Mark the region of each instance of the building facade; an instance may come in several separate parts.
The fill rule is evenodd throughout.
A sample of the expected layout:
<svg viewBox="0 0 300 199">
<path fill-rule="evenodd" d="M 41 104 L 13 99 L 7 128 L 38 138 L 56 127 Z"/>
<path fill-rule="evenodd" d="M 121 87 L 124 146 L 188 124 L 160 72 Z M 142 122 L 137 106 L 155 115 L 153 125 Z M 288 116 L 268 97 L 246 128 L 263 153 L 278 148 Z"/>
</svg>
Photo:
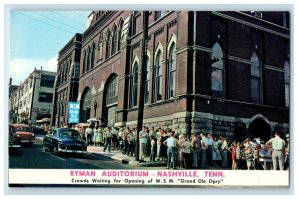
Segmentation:
<svg viewBox="0 0 300 199">
<path fill-rule="evenodd" d="M 14 117 L 10 122 L 16 123 L 17 122 L 34 123 L 38 120 L 45 118 L 50 118 L 51 114 L 53 93 L 54 92 L 53 87 L 54 81 L 56 74 L 55 72 L 46 71 L 42 70 L 37 70 L 35 69 L 25 80 L 24 82 L 20 84 L 19 88 L 13 92 L 10 98 L 10 104 L 14 104 L 11 109 L 14 113 L 13 112 Z"/>
<path fill-rule="evenodd" d="M 150 127 L 172 128 L 173 130 L 187 133 L 196 132 L 211 132 L 214 136 L 221 135 L 237 139 L 249 136 L 254 136 L 267 140 L 273 132 L 279 130 L 287 133 L 289 129 L 289 93 L 290 43 L 289 12 L 215 12 L 184 11 L 150 11 L 149 20 L 147 46 L 147 72 L 145 86 L 144 124 Z M 137 126 L 137 108 L 140 89 L 139 84 L 143 36 L 143 20 L 142 13 L 137 11 L 93 11 L 90 16 L 91 25 L 82 35 L 82 44 L 80 62 L 80 75 L 77 101 L 80 102 L 80 121 L 84 122 L 93 117 L 99 118 L 104 125 L 123 126 Z"/>
<path fill-rule="evenodd" d="M 76 102 L 78 97 L 78 91 L 80 63 L 81 43 L 82 35 L 78 33 L 73 36 L 73 37 L 61 50 L 59 53 L 58 61 L 57 74 L 54 86 L 53 107 L 51 122 L 53 126 L 60 126 L 68 123 L 68 102 Z"/>
</svg>

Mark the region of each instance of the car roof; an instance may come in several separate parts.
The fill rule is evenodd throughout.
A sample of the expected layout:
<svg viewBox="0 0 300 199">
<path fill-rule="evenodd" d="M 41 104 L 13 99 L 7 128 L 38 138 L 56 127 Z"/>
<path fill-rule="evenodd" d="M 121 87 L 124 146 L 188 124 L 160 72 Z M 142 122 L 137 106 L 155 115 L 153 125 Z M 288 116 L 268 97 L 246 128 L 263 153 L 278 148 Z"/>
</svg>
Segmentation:
<svg viewBox="0 0 300 199">
<path fill-rule="evenodd" d="M 30 125 L 24 124 L 10 124 L 10 126 L 18 128 L 19 127 L 30 127 Z"/>
</svg>

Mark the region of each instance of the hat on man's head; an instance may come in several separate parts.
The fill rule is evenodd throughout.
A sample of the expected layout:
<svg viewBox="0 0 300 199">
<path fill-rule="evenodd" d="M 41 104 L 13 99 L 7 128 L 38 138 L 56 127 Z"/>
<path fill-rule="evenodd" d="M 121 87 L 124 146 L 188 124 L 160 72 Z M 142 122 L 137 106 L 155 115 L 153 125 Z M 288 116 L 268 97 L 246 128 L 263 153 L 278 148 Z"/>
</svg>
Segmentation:
<svg viewBox="0 0 300 199">
<path fill-rule="evenodd" d="M 286 138 L 289 138 L 289 134 L 286 134 Z"/>
</svg>

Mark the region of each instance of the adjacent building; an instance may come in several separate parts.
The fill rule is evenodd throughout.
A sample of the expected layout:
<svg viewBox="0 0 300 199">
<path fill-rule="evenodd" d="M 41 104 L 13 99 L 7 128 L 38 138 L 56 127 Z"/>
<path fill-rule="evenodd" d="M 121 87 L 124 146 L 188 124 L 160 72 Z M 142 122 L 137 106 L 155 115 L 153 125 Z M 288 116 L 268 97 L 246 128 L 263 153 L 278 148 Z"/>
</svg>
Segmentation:
<svg viewBox="0 0 300 199">
<path fill-rule="evenodd" d="M 42 70 L 37 70 L 35 69 L 16 90 L 12 93 L 9 101 L 11 105 L 10 112 L 13 115 L 10 122 L 14 123 L 19 122 L 30 123 L 34 123 L 38 120 L 45 118 L 50 118 L 51 114 L 53 93 L 54 92 L 53 87 L 54 82 L 56 74 L 55 72 L 46 71 Z"/>
<path fill-rule="evenodd" d="M 80 70 L 81 42 L 82 38 L 82 34 L 76 33 L 72 38 L 61 50 L 58 57 L 57 74 L 54 86 L 53 107 L 52 118 L 51 122 L 53 126 L 60 126 L 68 123 L 68 102 L 77 102 L 78 94 L 78 89 Z"/>
<path fill-rule="evenodd" d="M 227 12 L 212 11 L 151 11 L 149 15 L 149 22 L 147 44 L 147 67 L 144 114 L 144 124 L 150 127 L 172 128 L 176 131 L 189 133 L 194 132 L 211 132 L 215 136 L 222 134 L 228 137 L 237 139 L 249 136 L 259 137 L 266 141 L 277 130 L 287 133 L 289 131 L 290 45 L 289 12 Z M 77 100 L 80 104 L 80 122 L 85 122 L 90 118 L 99 118 L 104 125 L 123 126 L 137 126 L 137 108 L 140 89 L 139 84 L 143 36 L 143 14 L 138 11 L 93 11 L 89 17 L 91 23 L 88 29 L 82 34 L 80 58 L 76 60 L 80 65 L 78 92 Z M 67 91 L 62 95 L 70 100 L 75 91 L 71 92 Z M 61 67 L 59 63 L 58 72 L 59 78 Z"/>
</svg>

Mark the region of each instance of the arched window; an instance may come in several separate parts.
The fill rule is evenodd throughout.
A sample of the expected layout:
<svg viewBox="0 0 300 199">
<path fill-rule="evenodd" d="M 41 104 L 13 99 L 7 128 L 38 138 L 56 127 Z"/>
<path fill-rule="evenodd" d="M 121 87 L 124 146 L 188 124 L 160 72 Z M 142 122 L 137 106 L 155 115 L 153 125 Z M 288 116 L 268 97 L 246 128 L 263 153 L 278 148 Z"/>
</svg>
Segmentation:
<svg viewBox="0 0 300 199">
<path fill-rule="evenodd" d="M 287 60 L 284 65 L 284 71 L 285 69 L 284 75 L 285 91 L 285 106 L 288 107 L 289 107 L 290 90 L 289 86 L 290 88 L 290 66 Z"/>
<path fill-rule="evenodd" d="M 103 42 L 102 33 L 100 33 L 99 40 L 99 44 L 98 48 L 99 56 L 98 60 L 102 60 L 102 56 L 103 46 Z"/>
<path fill-rule="evenodd" d="M 171 46 L 169 53 L 169 58 L 167 72 L 167 82 L 168 80 L 167 87 L 167 98 L 170 98 L 175 96 L 175 92 L 176 76 L 176 57 L 175 50 L 176 48 L 175 43 L 172 43 Z"/>
<path fill-rule="evenodd" d="M 124 22 L 122 18 L 120 19 L 119 28 L 119 34 L 118 45 L 118 49 L 119 51 L 121 46 L 122 34 L 123 24 Z"/>
<path fill-rule="evenodd" d="M 149 86 L 150 78 L 150 60 L 148 56 L 147 55 L 146 62 L 146 76 L 145 85 L 145 89 L 144 102 L 145 104 L 148 103 L 149 93 L 150 84 Z"/>
<path fill-rule="evenodd" d="M 224 56 L 223 51 L 219 43 L 215 43 L 212 48 L 212 52 L 211 69 L 211 91 L 213 96 L 219 97 L 223 97 L 224 85 Z"/>
<path fill-rule="evenodd" d="M 255 103 L 261 103 L 261 62 L 258 57 L 256 53 L 254 52 L 251 57 L 251 101 Z"/>
<path fill-rule="evenodd" d="M 106 101 L 106 105 L 110 105 L 118 102 L 118 79 L 116 75 L 110 82 L 107 88 Z"/>
<path fill-rule="evenodd" d="M 116 52 L 118 41 L 118 39 L 117 34 L 118 36 L 117 32 L 117 28 L 118 27 L 114 26 L 112 37 L 112 44 L 111 51 L 112 49 L 111 55 L 114 55 Z"/>
<path fill-rule="evenodd" d="M 89 71 L 90 69 L 90 65 L 91 61 L 90 63 L 91 57 L 91 50 L 89 45 L 87 53 L 87 66 L 86 71 Z"/>
<path fill-rule="evenodd" d="M 95 43 L 93 43 L 91 53 L 91 70 L 94 66 L 95 60 Z"/>
<path fill-rule="evenodd" d="M 153 85 L 154 91 L 153 101 L 156 102 L 162 100 L 162 54 L 160 50 L 159 50 L 156 56 L 155 60 L 154 73 L 153 71 L 154 77 L 154 87 Z"/>
<path fill-rule="evenodd" d="M 138 88 L 138 70 L 139 66 L 137 62 L 134 65 L 132 72 L 132 82 L 131 99 L 131 107 L 137 106 L 137 102 Z"/>
<path fill-rule="evenodd" d="M 83 57 L 83 67 L 82 74 L 84 74 L 86 70 L 86 50 L 84 50 Z"/>
<path fill-rule="evenodd" d="M 110 49 L 111 41 L 110 30 L 107 31 L 106 42 L 106 57 L 104 58 L 108 59 L 110 56 Z"/>
</svg>

